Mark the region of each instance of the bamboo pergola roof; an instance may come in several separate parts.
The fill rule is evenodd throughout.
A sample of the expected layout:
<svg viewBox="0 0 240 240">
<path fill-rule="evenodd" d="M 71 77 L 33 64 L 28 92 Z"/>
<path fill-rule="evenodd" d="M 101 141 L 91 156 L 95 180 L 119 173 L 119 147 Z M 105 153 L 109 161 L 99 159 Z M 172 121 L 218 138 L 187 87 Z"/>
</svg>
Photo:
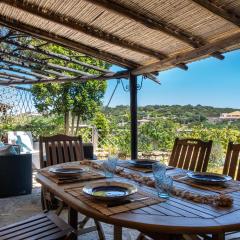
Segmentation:
<svg viewBox="0 0 240 240">
<path fill-rule="evenodd" d="M 220 60 L 224 59 L 223 53 L 240 48 L 240 0 L 234 0 L 118 0 L 1 0 L 0 5 L 0 24 L 19 32 L 31 35 L 49 42 L 53 42 L 90 56 L 101 59 L 125 68 L 126 71 L 114 73 L 97 70 L 99 74 L 93 76 L 82 72 L 76 72 L 75 79 L 64 76 L 58 66 L 47 66 L 48 71 L 60 72 L 56 77 L 60 81 L 69 81 L 76 80 L 85 81 L 89 79 L 105 79 L 127 77 L 129 72 L 134 75 L 139 75 L 143 74 L 155 80 L 153 73 L 175 67 L 185 70 L 189 69 L 187 63 L 211 56 Z M 22 49 L 34 51 L 45 51 L 33 46 L 19 46 L 16 40 L 6 37 L 3 41 L 16 46 Z M 38 81 L 49 82 L 53 80 L 48 78 L 49 72 L 40 72 L 34 71 L 35 76 Z M 18 56 L 20 64 L 30 65 L 35 60 Z M 8 76 L 12 80 L 5 84 L 20 83 L 16 76 Z M 24 83 L 35 83 L 36 80 L 24 79 Z M 77 62 L 75 58 L 69 58 L 65 61 Z M 40 66 L 47 63 L 39 61 Z M 6 63 L 7 68 L 14 65 Z M 36 76 L 40 73 L 44 76 Z M 62 57 L 57 55 L 51 57 Z"/>
</svg>

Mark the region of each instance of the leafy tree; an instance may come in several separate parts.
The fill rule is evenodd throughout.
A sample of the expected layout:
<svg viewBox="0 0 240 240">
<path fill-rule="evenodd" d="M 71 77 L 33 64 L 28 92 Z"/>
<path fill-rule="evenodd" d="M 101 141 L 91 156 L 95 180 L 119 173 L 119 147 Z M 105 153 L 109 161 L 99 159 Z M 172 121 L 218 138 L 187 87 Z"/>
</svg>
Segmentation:
<svg viewBox="0 0 240 240">
<path fill-rule="evenodd" d="M 109 124 L 110 125 L 109 121 L 105 116 L 103 113 L 99 112 L 97 113 L 96 113 L 92 121 L 93 125 L 94 124 L 98 131 L 98 133 L 101 139 L 106 138 L 109 133 L 110 128 Z"/>
<path fill-rule="evenodd" d="M 76 134 L 78 131 L 79 122 L 87 119 L 91 119 L 98 110 L 102 103 L 101 101 L 104 95 L 107 86 L 105 81 L 98 81 L 88 81 L 84 83 L 76 82 L 60 83 L 62 84 L 56 83 L 42 84 L 42 83 L 33 85 L 32 92 L 34 99 L 35 106 L 40 113 L 47 114 L 55 114 L 64 115 L 65 131 L 68 132 L 69 126 L 69 114 L 71 113 L 74 119 L 73 122 L 77 122 Z M 77 53 L 71 50 L 53 44 L 45 46 L 45 50 L 50 50 L 53 52 L 69 56 L 78 55 Z M 91 69 L 87 69 L 79 65 L 71 63 L 66 64 L 63 60 L 54 59 L 49 61 L 53 63 L 66 66 L 77 70 L 86 71 L 93 74 L 99 73 L 95 70 Z M 102 61 L 91 58 L 87 58 L 80 55 L 79 60 L 86 62 L 93 65 L 99 66 L 106 69 L 111 66 Z M 66 71 L 66 75 L 74 76 Z M 37 40 L 34 40 L 35 45 Z"/>
</svg>

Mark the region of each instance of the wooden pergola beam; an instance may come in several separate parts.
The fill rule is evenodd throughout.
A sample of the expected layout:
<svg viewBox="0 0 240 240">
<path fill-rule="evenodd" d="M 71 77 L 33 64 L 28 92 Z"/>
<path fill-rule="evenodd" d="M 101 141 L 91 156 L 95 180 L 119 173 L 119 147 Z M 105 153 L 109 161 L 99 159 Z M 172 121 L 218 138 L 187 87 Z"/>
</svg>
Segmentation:
<svg viewBox="0 0 240 240">
<path fill-rule="evenodd" d="M 240 27 L 240 15 L 236 13 L 235 13 L 231 10 L 226 9 L 215 0 L 191 0 L 206 9 L 213 13 L 213 14 L 217 15 L 239 27 Z"/>
<path fill-rule="evenodd" d="M 5 82 L 0 82 L 0 85 L 8 86 L 8 85 L 27 84 L 34 84 L 45 83 L 43 84 L 49 83 L 53 83 L 74 82 L 85 82 L 89 80 L 95 80 L 99 81 L 112 79 L 127 78 L 129 74 L 129 71 L 121 71 L 119 72 L 113 73 L 109 73 L 103 74 L 99 76 L 91 76 L 93 77 L 87 76 L 82 76 L 65 78 L 51 79 L 30 80 L 26 81 L 27 80 L 16 81 L 16 80 L 9 83 Z"/>
<path fill-rule="evenodd" d="M 77 31 L 81 32 L 90 36 L 101 40 L 118 46 L 124 48 L 146 55 L 160 59 L 167 57 L 163 53 L 156 51 L 145 46 L 140 45 L 134 42 L 123 39 L 117 36 L 104 31 L 96 27 L 94 27 L 84 22 L 77 21 L 69 16 L 65 17 L 57 13 L 32 3 L 28 3 L 23 0 L 3 0 L 4 3 L 12 7 L 15 7 L 36 16 L 66 27 L 71 29 Z"/>
<path fill-rule="evenodd" d="M 10 40 L 6 38 L 2 41 L 4 42 L 18 47 L 21 49 L 33 51 L 37 53 L 43 54 L 47 56 L 62 60 L 82 66 L 99 71 L 100 72 L 110 72 L 109 70 L 103 69 L 96 66 L 92 65 L 82 62 L 70 57 L 64 55 L 51 52 L 45 50 L 40 48 L 39 46 L 37 47 L 27 44 L 22 44 L 19 42 Z"/>
<path fill-rule="evenodd" d="M 138 11 L 128 8 L 120 4 L 116 1 L 112 0 L 84 0 L 98 6 L 99 6 L 109 11 L 128 18 L 145 26 L 151 29 L 153 29 L 162 32 L 183 42 L 186 43 L 195 48 L 197 48 L 206 44 L 208 43 L 205 40 L 198 36 L 192 34 L 184 29 L 178 27 L 165 21 L 165 20 L 158 18 L 160 17 L 155 18 L 151 17 L 152 13 L 147 14 L 143 14 Z M 224 59 L 224 58 L 221 54 L 216 52 L 212 56 L 220 60 Z"/>
<path fill-rule="evenodd" d="M 223 49 L 240 43 L 240 33 L 237 33 L 229 37 L 223 38 L 217 41 L 210 43 L 199 48 L 185 53 L 179 54 L 176 56 L 169 57 L 168 59 L 163 60 L 144 66 L 143 66 L 131 71 L 132 75 L 139 75 L 152 72 L 158 71 L 162 69 L 169 68 L 174 66 L 180 62 L 188 62 L 194 60 L 192 59 L 197 59 L 210 54 L 214 52 L 223 50 Z"/>
<path fill-rule="evenodd" d="M 54 69 L 66 71 L 74 73 L 83 75 L 84 76 L 93 76 L 93 75 L 86 72 L 81 71 L 76 69 L 71 68 L 58 65 L 57 64 L 49 63 L 43 60 L 36 59 L 31 57 L 27 57 L 23 55 L 20 55 L 12 51 L 10 52 L 4 51 L 6 50 L 1 50 L 0 52 L 4 54 L 4 55 L 8 55 L 22 60 L 26 61 L 30 63 L 34 63 L 40 65 L 44 67 L 52 68 Z"/>
<path fill-rule="evenodd" d="M 34 80 L 34 79 L 23 76 L 18 75 L 16 74 L 4 72 L 0 72 L 0 76 L 4 76 L 12 78 L 19 79 L 26 81 L 30 81 Z M 35 81 L 39 79 L 37 78 L 35 78 Z"/>
<path fill-rule="evenodd" d="M 44 30 L 42 29 L 37 29 L 28 24 L 22 23 L 14 19 L 9 18 L 4 16 L 0 16 L 0 24 L 17 31 L 26 33 L 37 38 L 54 43 L 59 45 L 91 56 L 100 59 L 107 61 L 107 62 L 115 64 L 122 67 L 132 68 L 136 68 L 139 64 L 129 60 L 113 54 L 100 50 L 96 48 L 85 45 L 55 34 Z"/>
<path fill-rule="evenodd" d="M 0 56 L 0 61 L 7 64 L 8 65 L 13 66 L 17 66 L 31 70 L 31 72 L 35 72 L 34 73 L 39 75 L 40 78 L 48 78 L 50 77 L 41 73 L 44 73 L 46 72 L 45 68 L 44 70 L 40 70 L 35 66 L 31 64 L 27 64 L 26 62 L 19 62 L 7 59 L 1 58 Z"/>
<path fill-rule="evenodd" d="M 48 78 L 48 76 L 43 75 L 36 73 L 32 71 L 30 72 L 31 71 L 26 71 L 22 69 L 17 68 L 9 66 L 5 64 L 6 65 L 0 65 L 0 69 L 8 70 L 9 71 L 23 74 L 36 77 L 37 78 L 41 78 L 43 77 Z"/>
</svg>

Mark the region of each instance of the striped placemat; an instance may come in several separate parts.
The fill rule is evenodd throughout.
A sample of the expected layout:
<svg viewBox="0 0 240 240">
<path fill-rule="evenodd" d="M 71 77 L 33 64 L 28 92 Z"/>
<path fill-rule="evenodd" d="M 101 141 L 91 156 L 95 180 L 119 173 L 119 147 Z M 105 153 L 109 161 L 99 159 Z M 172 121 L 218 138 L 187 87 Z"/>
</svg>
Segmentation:
<svg viewBox="0 0 240 240">
<path fill-rule="evenodd" d="M 105 178 L 104 174 L 99 173 L 94 171 L 88 171 L 81 173 L 78 177 L 70 178 L 72 177 L 66 178 L 60 178 L 55 175 L 55 174 L 50 172 L 46 169 L 41 169 L 43 170 L 39 170 L 40 173 L 48 178 L 54 182 L 58 184 L 65 184 L 79 182 L 94 180 L 101 179 Z"/>
<path fill-rule="evenodd" d="M 206 190 L 222 194 L 225 194 L 233 192 L 240 191 L 240 182 L 236 181 L 231 181 L 227 182 L 223 185 L 205 185 L 201 183 L 194 182 L 192 179 L 188 178 L 186 174 L 177 174 L 179 175 L 172 176 L 174 180 L 191 186 L 205 190 Z"/>
<path fill-rule="evenodd" d="M 79 187 L 71 188 L 66 188 L 65 191 L 76 198 L 80 201 L 84 203 L 97 210 L 103 214 L 108 216 L 120 213 L 126 212 L 132 210 L 141 208 L 159 203 L 166 201 L 167 200 L 158 197 L 150 193 L 139 191 L 136 193 L 128 197 L 127 199 L 137 199 L 145 197 L 149 197 L 150 198 L 140 201 L 138 201 L 129 203 L 119 206 L 111 207 L 107 207 L 107 203 L 102 201 L 96 200 L 90 196 L 85 195 L 82 190 L 83 186 Z"/>
</svg>

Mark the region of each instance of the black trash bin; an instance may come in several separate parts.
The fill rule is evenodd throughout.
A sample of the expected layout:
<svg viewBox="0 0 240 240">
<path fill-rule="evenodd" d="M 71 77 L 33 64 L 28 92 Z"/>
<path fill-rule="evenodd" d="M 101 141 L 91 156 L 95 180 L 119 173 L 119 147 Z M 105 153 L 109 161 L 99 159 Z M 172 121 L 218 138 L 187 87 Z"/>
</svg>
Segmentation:
<svg viewBox="0 0 240 240">
<path fill-rule="evenodd" d="M 27 194 L 31 194 L 32 190 L 32 155 L 30 154 L 19 154 L 21 155 L 16 155 L 0 156 L 0 197 L 6 197 Z"/>
</svg>

